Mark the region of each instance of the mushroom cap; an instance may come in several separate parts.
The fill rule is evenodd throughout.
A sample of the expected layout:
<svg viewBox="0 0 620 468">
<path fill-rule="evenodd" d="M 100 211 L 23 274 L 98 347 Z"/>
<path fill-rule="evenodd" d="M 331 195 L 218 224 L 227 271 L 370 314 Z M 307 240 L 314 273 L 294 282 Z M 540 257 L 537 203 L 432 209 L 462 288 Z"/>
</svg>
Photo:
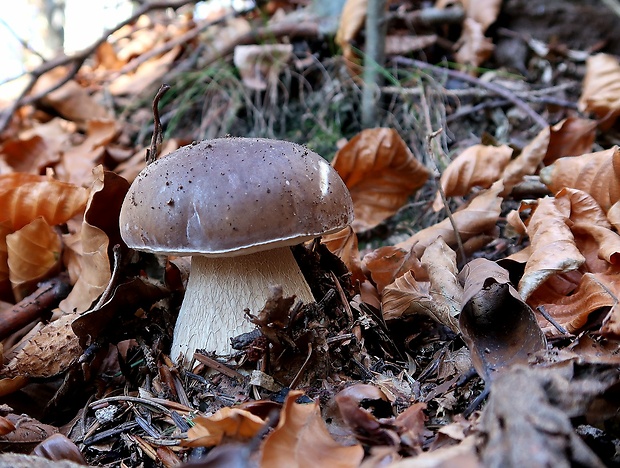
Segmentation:
<svg viewBox="0 0 620 468">
<path fill-rule="evenodd" d="M 201 141 L 181 148 L 147 166 L 134 180 L 124 200 L 120 215 L 120 229 L 123 240 L 130 248 L 161 254 L 219 256 L 242 255 L 287 245 L 292 245 L 345 228 L 353 219 L 353 209 L 350 194 L 337 172 L 319 155 L 300 145 L 285 141 L 254 138 L 228 138 Z"/>
</svg>

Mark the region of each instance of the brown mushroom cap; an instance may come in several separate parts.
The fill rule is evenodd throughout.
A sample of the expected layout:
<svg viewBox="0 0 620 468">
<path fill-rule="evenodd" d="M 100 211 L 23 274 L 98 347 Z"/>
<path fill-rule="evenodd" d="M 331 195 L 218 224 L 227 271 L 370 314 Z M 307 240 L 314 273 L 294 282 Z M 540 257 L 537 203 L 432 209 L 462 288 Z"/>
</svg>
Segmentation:
<svg viewBox="0 0 620 468">
<path fill-rule="evenodd" d="M 347 188 L 334 169 L 319 155 L 300 145 L 284 141 L 253 138 L 223 138 L 205 141 L 183 147 L 147 166 L 132 183 L 123 203 L 120 216 L 120 227 L 122 238 L 130 248 L 162 254 L 220 256 L 243 255 L 280 246 L 297 244 L 321 235 L 337 231 L 350 224 L 353 218 L 352 201 Z"/>
</svg>

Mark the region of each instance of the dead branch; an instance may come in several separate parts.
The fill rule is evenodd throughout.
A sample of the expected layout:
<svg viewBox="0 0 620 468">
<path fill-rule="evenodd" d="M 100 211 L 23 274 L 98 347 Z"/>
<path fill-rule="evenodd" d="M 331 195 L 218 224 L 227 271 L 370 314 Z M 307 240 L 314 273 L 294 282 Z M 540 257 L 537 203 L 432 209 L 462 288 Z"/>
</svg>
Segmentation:
<svg viewBox="0 0 620 468">
<path fill-rule="evenodd" d="M 175 10 L 185 5 L 196 2 L 194 0 L 178 0 L 174 1 L 158 1 L 148 2 L 144 4 L 132 15 L 118 24 L 113 28 L 105 31 L 101 37 L 87 48 L 81 51 L 69 56 L 63 54 L 49 61 L 43 63 L 38 67 L 30 72 L 29 71 L 30 79 L 20 95 L 7 110 L 4 111 L 0 117 L 0 132 L 4 131 L 8 125 L 16 111 L 22 106 L 30 104 L 39 100 L 43 97 L 59 88 L 72 79 L 79 70 L 87 58 L 93 54 L 100 45 L 106 41 L 108 37 L 116 31 L 125 26 L 136 21 L 139 17 L 151 11 L 155 10 L 171 8 Z M 65 76 L 59 80 L 53 85 L 42 91 L 36 94 L 28 96 L 28 95 L 42 75 L 56 68 L 71 65 Z"/>
</svg>

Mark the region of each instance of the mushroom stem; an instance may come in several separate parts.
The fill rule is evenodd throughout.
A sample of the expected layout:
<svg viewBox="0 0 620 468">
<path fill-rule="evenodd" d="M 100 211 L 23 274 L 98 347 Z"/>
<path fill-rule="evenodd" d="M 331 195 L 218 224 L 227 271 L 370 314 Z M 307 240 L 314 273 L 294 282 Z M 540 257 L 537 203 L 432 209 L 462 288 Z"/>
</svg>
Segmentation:
<svg viewBox="0 0 620 468">
<path fill-rule="evenodd" d="M 185 366 L 190 362 L 196 349 L 202 349 L 222 355 L 231 353 L 230 338 L 253 330 L 254 326 L 245 316 L 244 309 L 249 309 L 254 314 L 262 310 L 270 293 L 270 286 L 281 285 L 285 296 L 295 295 L 299 299 L 307 303 L 315 301 L 309 286 L 303 276 L 289 247 L 282 247 L 241 256 L 229 257 L 215 257 L 193 256 L 188 284 L 175 327 L 171 355 L 174 361 L 180 360 Z"/>
</svg>

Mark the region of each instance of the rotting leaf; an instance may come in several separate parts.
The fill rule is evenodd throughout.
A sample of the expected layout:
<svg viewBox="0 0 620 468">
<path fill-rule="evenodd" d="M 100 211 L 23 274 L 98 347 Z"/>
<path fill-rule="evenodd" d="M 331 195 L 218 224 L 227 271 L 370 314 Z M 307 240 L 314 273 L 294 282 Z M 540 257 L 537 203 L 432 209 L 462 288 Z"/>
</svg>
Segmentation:
<svg viewBox="0 0 620 468">
<path fill-rule="evenodd" d="M 12 173 L 10 174 L 0 175 L 0 206 L 4 207 L 0 214 L 0 222 L 9 221 L 13 230 L 18 230 L 41 215 L 51 227 L 65 222 L 83 210 L 88 198 L 88 189 L 46 177 L 20 173 Z"/>
<path fill-rule="evenodd" d="M 295 401 L 303 393 L 298 391 L 291 391 L 288 395 L 281 413 L 279 422 L 274 431 L 269 434 L 263 444 L 260 466 L 266 468 L 313 468 L 319 466 L 338 468 L 357 468 L 361 462 L 364 455 L 364 451 L 361 445 L 343 446 L 334 441 L 329 433 L 321 416 L 318 403 L 300 404 Z"/>
<path fill-rule="evenodd" d="M 343 180 L 350 192 L 353 201 L 355 218 L 352 224 L 353 229 L 357 232 L 365 231 L 376 226 L 397 212 L 405 203 L 410 195 L 423 186 L 428 178 L 429 172 L 413 155 L 396 130 L 388 128 L 376 128 L 364 130 L 350 140 L 335 156 L 332 164 Z"/>
<path fill-rule="evenodd" d="M 406 250 L 393 246 L 384 246 L 370 252 L 364 256 L 363 261 L 364 265 L 369 272 L 373 281 L 376 285 L 378 293 L 382 293 L 383 289 L 411 270 L 413 276 L 419 281 L 423 281 L 427 280 L 426 270 L 424 270 L 420 261 L 414 254 L 412 249 Z"/>
<path fill-rule="evenodd" d="M 560 209 L 554 198 L 546 197 L 541 199 L 527 227 L 527 232 L 530 238 L 531 254 L 527 262 L 524 273 L 519 283 L 519 292 L 524 299 L 528 298 L 538 287 L 552 276 L 562 272 L 567 272 L 579 268 L 586 260 L 576 247 L 573 234 L 567 224 L 569 212 L 565 209 Z"/>
<path fill-rule="evenodd" d="M 384 288 L 381 297 L 381 309 L 385 321 L 418 314 L 425 315 L 435 318 L 433 299 L 430 295 L 429 291 L 430 285 L 428 282 L 418 282 L 415 278 L 411 271 L 409 271 Z"/>
<path fill-rule="evenodd" d="M 56 427 L 46 424 L 25 415 L 19 415 L 11 413 L 5 416 L 8 421 L 16 427 L 16 429 L 0 437 L 0 451 L 5 452 L 29 452 L 38 444 L 59 431 Z"/>
<path fill-rule="evenodd" d="M 551 127 L 548 149 L 543 161 L 545 165 L 550 165 L 558 159 L 562 157 L 578 155 L 591 152 L 596 134 L 596 129 L 597 121 L 575 117 L 569 117 L 561 121 Z"/>
<path fill-rule="evenodd" d="M 620 200 L 620 149 L 618 145 L 606 150 L 573 157 L 560 158 L 551 165 L 544 168 L 540 173 L 540 178 L 549 188 L 554 193 L 566 187 L 582 190 L 591 195 L 606 213 L 614 203 Z"/>
<path fill-rule="evenodd" d="M 478 144 L 466 149 L 452 160 L 441 175 L 440 182 L 446 197 L 469 195 L 473 187 L 487 188 L 497 181 L 509 162 L 513 151 L 509 146 L 503 145 L 498 147 Z M 436 212 L 443 208 L 443 201 L 438 193 L 433 204 L 433 208 Z"/>
<path fill-rule="evenodd" d="M 509 275 L 506 270 L 495 263 L 483 258 L 479 258 L 467 263 L 459 275 L 459 279 L 464 286 L 463 306 L 459 319 L 459 323 L 463 338 L 471 352 L 473 365 L 479 375 L 487 381 L 492 380 L 495 373 L 514 364 L 526 362 L 532 354 L 546 348 L 546 341 L 531 309 L 521 298 L 510 282 Z"/>
<path fill-rule="evenodd" d="M 182 441 L 182 445 L 186 447 L 208 447 L 219 445 L 224 439 L 241 440 L 252 439 L 263 427 L 266 421 L 246 410 L 235 408 L 226 407 L 219 410 L 209 417 L 199 416 L 193 419 L 194 426 L 190 428 L 187 434 L 187 439 Z"/>
<path fill-rule="evenodd" d="M 111 277 L 111 268 L 110 263 L 111 249 L 115 244 L 125 245 L 120 236 L 118 221 L 121 206 L 125 195 L 129 187 L 129 183 L 124 179 L 111 172 L 104 170 L 102 166 L 97 166 L 93 171 L 95 179 L 92 185 L 81 229 L 81 238 L 82 254 L 80 259 L 81 273 L 71 293 L 59 306 L 64 312 L 85 312 L 105 289 Z"/>
<path fill-rule="evenodd" d="M 44 218 L 39 217 L 17 231 L 6 236 L 7 254 L 7 261 L 12 288 L 15 299 L 19 301 L 35 290 L 38 282 L 56 272 L 59 267 L 62 248 L 60 237 L 53 228 L 48 225 Z"/>
</svg>

